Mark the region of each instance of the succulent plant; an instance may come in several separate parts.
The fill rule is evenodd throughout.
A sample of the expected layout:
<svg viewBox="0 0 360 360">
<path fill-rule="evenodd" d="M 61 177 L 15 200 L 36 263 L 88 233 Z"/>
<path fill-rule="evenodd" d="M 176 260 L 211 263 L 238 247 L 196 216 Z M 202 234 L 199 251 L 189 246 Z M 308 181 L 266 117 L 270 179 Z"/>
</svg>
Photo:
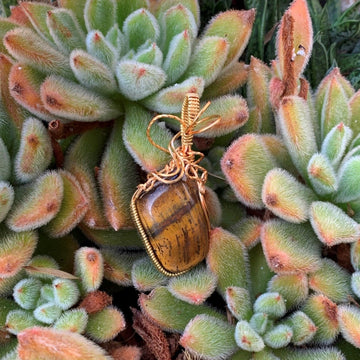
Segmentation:
<svg viewBox="0 0 360 360">
<path fill-rule="evenodd" d="M 123 313 L 111 304 L 113 299 L 104 292 L 98 290 L 103 279 L 103 259 L 101 253 L 95 248 L 82 247 L 75 252 L 75 268 L 80 270 L 78 276 L 59 270 L 59 266 L 54 259 L 46 255 L 38 255 L 33 257 L 24 268 L 23 278 L 13 287 L 12 299 L 1 298 L 1 326 L 9 335 L 6 343 L 11 345 L 2 356 L 9 358 L 17 353 L 20 358 L 47 358 L 110 359 L 100 347 L 85 337 L 100 343 L 109 342 L 126 326 Z M 90 277 L 94 280 L 91 287 L 84 287 Z M 98 270 L 94 275 L 94 266 Z"/>
<path fill-rule="evenodd" d="M 0 160 L 0 356 L 4 359 L 140 359 L 142 355 L 167 360 L 178 355 L 192 359 L 350 359 L 360 355 L 360 314 L 357 305 L 360 294 L 360 188 L 358 179 L 360 96 L 336 67 L 323 79 L 314 96 L 303 73 L 311 53 L 313 38 L 310 16 L 305 0 L 294 0 L 282 18 L 277 37 L 277 56 L 270 67 L 252 56 L 248 66 L 238 60 L 248 43 L 256 10 L 222 12 L 213 18 L 199 36 L 199 5 L 197 1 L 59 0 L 59 6 L 25 1 L 13 8 L 9 18 L 0 18 Z M 158 272 L 147 256 L 132 223 L 129 206 L 131 195 L 145 173 L 161 169 L 170 158 L 151 144 L 146 137 L 147 126 L 155 113 L 179 114 L 185 93 L 192 91 L 213 102 L 204 116 L 219 114 L 223 117 L 218 124 L 195 138 L 193 143 L 206 155 L 201 164 L 210 172 L 206 197 L 213 227 L 206 261 L 185 274 L 171 279 Z M 132 326 L 145 344 L 142 348 L 112 340 L 125 326 L 124 316 L 101 287 L 104 278 L 121 287 L 133 286 L 139 294 L 139 310 L 133 309 Z M 153 128 L 151 134 L 156 143 L 166 148 L 177 128 L 170 118 Z M 247 101 L 234 91 L 246 82 Z M 184 352 L 173 347 L 174 338 Z"/>
</svg>

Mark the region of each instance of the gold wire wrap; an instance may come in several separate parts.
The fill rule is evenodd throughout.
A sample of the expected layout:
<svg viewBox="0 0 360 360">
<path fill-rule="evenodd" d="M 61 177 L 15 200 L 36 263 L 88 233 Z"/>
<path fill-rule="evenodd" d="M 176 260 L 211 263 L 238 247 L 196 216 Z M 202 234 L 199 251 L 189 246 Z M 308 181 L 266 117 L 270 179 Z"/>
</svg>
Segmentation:
<svg viewBox="0 0 360 360">
<path fill-rule="evenodd" d="M 168 276 L 176 276 L 185 272 L 172 273 L 163 268 L 160 262 L 157 258 L 151 245 L 148 239 L 136 208 L 136 200 L 143 195 L 153 189 L 157 182 L 167 184 L 171 184 L 180 181 L 185 176 L 196 181 L 198 186 L 199 196 L 207 221 L 209 232 L 210 230 L 210 222 L 204 196 L 205 192 L 205 185 L 207 178 L 207 170 L 198 164 L 204 157 L 203 153 L 192 150 L 193 140 L 193 136 L 203 132 L 214 126 L 221 120 L 220 116 L 216 115 L 200 118 L 209 106 L 209 101 L 200 111 L 200 100 L 198 94 L 194 93 L 188 93 L 185 97 L 183 104 L 180 119 L 177 115 L 165 114 L 157 115 L 149 123 L 146 134 L 149 141 L 152 145 L 161 150 L 170 154 L 172 159 L 162 170 L 150 173 L 147 180 L 144 184 L 139 184 L 131 200 L 131 210 L 132 216 L 144 243 L 146 249 L 150 257 L 159 271 Z M 180 130 L 171 140 L 167 149 L 155 143 L 151 137 L 150 132 L 152 125 L 161 118 L 169 118 L 174 119 L 180 123 Z M 210 124 L 195 130 L 198 126 L 206 122 L 210 122 Z M 176 140 L 181 137 L 181 145 L 177 147 L 175 145 Z"/>
</svg>

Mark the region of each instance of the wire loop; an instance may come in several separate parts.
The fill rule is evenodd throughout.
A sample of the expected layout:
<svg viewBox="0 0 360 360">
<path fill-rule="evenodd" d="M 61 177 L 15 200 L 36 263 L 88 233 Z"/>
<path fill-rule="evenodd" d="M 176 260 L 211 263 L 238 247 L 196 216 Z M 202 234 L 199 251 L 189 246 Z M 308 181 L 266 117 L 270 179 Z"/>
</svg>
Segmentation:
<svg viewBox="0 0 360 360">
<path fill-rule="evenodd" d="M 157 148 L 171 155 L 172 160 L 160 171 L 149 174 L 148 181 L 145 185 L 148 191 L 154 186 L 156 180 L 168 184 L 174 183 L 180 179 L 185 175 L 190 178 L 198 181 L 199 189 L 203 187 L 207 178 L 207 171 L 198 164 L 205 156 L 200 152 L 192 150 L 193 140 L 193 136 L 201 133 L 209 129 L 218 123 L 222 119 L 217 115 L 212 115 L 204 118 L 200 118 L 210 105 L 209 101 L 200 111 L 200 102 L 198 94 L 194 93 L 188 93 L 185 98 L 182 107 L 181 118 L 175 115 L 169 114 L 161 114 L 154 117 L 149 123 L 146 134 L 150 143 Z M 167 149 L 156 143 L 151 137 L 150 132 L 151 128 L 155 122 L 163 118 L 170 118 L 180 122 L 180 131 L 171 140 Z M 210 121 L 209 125 L 202 127 L 198 130 L 194 130 L 200 126 L 200 125 Z M 175 141 L 181 137 L 181 145 L 176 147 Z"/>
</svg>

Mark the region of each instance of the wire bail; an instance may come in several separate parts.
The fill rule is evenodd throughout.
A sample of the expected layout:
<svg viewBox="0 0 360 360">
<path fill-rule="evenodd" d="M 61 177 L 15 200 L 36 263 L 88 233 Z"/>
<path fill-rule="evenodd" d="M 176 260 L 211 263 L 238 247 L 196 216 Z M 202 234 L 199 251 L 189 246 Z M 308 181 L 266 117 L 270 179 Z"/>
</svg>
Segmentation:
<svg viewBox="0 0 360 360">
<path fill-rule="evenodd" d="M 176 182 L 185 175 L 189 177 L 205 184 L 207 177 L 207 171 L 198 164 L 205 156 L 201 153 L 192 149 L 194 135 L 201 133 L 209 129 L 218 123 L 222 119 L 217 115 L 212 115 L 201 119 L 201 115 L 206 111 L 211 102 L 206 103 L 204 107 L 200 110 L 200 100 L 197 93 L 188 93 L 185 97 L 182 108 L 181 114 L 181 118 L 175 115 L 169 114 L 161 114 L 154 117 L 149 123 L 146 134 L 150 143 L 157 148 L 171 155 L 172 159 L 169 164 L 160 171 L 149 174 L 149 179 L 154 178 L 164 183 L 170 184 Z M 180 130 L 171 140 L 167 149 L 154 142 L 150 134 L 151 127 L 157 121 L 163 118 L 170 118 L 180 122 Z M 175 142 L 181 136 L 181 145 L 176 148 Z M 211 123 L 196 130 L 200 125 L 209 122 Z"/>
</svg>

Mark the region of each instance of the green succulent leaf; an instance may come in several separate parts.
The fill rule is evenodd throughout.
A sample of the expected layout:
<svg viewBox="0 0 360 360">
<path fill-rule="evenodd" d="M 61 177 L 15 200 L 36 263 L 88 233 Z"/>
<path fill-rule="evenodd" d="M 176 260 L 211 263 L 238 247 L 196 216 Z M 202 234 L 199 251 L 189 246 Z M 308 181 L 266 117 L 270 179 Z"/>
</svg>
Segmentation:
<svg viewBox="0 0 360 360">
<path fill-rule="evenodd" d="M 218 278 L 217 289 L 225 299 L 226 293 L 226 289 L 230 286 L 236 286 L 244 288 L 247 288 L 248 284 L 248 265 L 247 252 L 244 245 L 236 236 L 221 228 L 216 228 L 212 230 L 210 237 L 210 243 L 209 250 L 206 261 L 209 268 Z M 230 268 L 228 266 L 230 261 L 235 265 Z"/>
<path fill-rule="evenodd" d="M 79 23 L 75 17 L 74 13 L 70 10 L 59 8 L 47 12 L 47 16 L 46 21 L 48 27 L 51 35 L 54 41 L 59 49 L 66 54 L 69 54 L 72 50 L 77 49 L 86 49 L 85 38 L 85 34 L 81 28 Z"/>
<path fill-rule="evenodd" d="M 356 241 L 360 235 L 360 231 L 359 224 L 347 215 L 345 212 L 335 205 L 329 202 L 316 201 L 312 203 L 310 213 L 310 221 L 314 230 L 321 241 L 328 246 L 332 246 L 336 244 Z"/>
<path fill-rule="evenodd" d="M 275 168 L 268 172 L 265 178 L 262 190 L 262 199 L 267 208 L 275 214 L 283 219 L 293 223 L 298 223 L 305 222 L 309 217 L 309 211 L 311 203 L 317 199 L 315 193 L 307 187 L 299 182 L 290 174 L 286 170 Z"/>
<path fill-rule="evenodd" d="M 234 326 L 211 316 L 203 314 L 200 314 L 195 317 L 188 323 L 180 340 L 180 344 L 190 353 L 196 356 L 206 357 L 206 359 L 219 360 L 227 358 L 235 352 L 237 348 L 235 340 L 233 335 L 234 331 Z"/>
<path fill-rule="evenodd" d="M 142 168 L 148 172 L 150 172 L 161 169 L 169 160 L 169 155 L 153 146 L 144 135 L 151 118 L 151 114 L 146 109 L 135 103 L 129 103 L 126 107 L 125 121 L 123 131 L 123 137 L 125 146 L 134 159 Z M 156 143 L 165 148 L 167 148 L 172 136 L 169 130 L 155 123 L 150 132 L 151 137 Z"/>
<path fill-rule="evenodd" d="M 115 69 L 118 61 L 119 54 L 117 50 L 104 36 L 101 32 L 97 30 L 93 30 L 88 33 L 86 37 L 86 46 L 87 52 L 91 55 L 95 57 L 106 65 L 111 69 Z"/>
<path fill-rule="evenodd" d="M 12 56 L 19 61 L 32 66 L 38 70 L 47 74 L 55 74 L 71 78 L 73 77 L 69 64 L 68 58 L 49 44 L 49 42 L 43 39 L 32 30 L 27 28 L 18 27 L 8 32 L 4 37 L 4 43 L 7 49 Z"/>
<path fill-rule="evenodd" d="M 129 99 L 134 101 L 143 99 L 157 91 L 165 84 L 166 78 L 166 74 L 160 67 L 153 65 L 143 63 L 133 60 L 124 60 L 117 65 L 116 72 L 119 86 L 121 93 Z"/>
<path fill-rule="evenodd" d="M 117 6 L 117 22 L 121 28 L 125 19 L 132 13 L 137 10 L 141 8 L 149 8 L 149 0 L 116 0 Z"/>
<path fill-rule="evenodd" d="M 162 67 L 166 74 L 167 78 L 165 85 L 169 85 L 172 84 L 180 78 L 188 67 L 190 61 L 191 51 L 191 39 L 188 30 L 183 31 L 172 38 L 167 52 Z"/>
<path fill-rule="evenodd" d="M 136 50 L 148 40 L 155 42 L 159 39 L 160 31 L 159 25 L 156 19 L 147 9 L 141 8 L 131 13 L 125 20 L 123 26 L 123 32 L 125 36 L 128 41 L 128 45 L 130 49 Z"/>
<path fill-rule="evenodd" d="M 161 113 L 176 113 L 180 112 L 182 107 L 183 101 L 187 93 L 191 92 L 196 93 L 201 97 L 204 89 L 204 80 L 200 77 L 190 77 L 182 82 L 162 89 L 153 95 L 150 96 L 143 100 L 141 103 L 149 109 Z"/>
<path fill-rule="evenodd" d="M 29 118 L 24 121 L 21 136 L 20 147 L 15 159 L 15 171 L 17 179 L 21 182 L 27 182 L 34 179 L 43 173 L 48 167 L 52 159 L 52 148 L 50 136 L 47 130 L 40 120 L 33 118 Z"/>
<path fill-rule="evenodd" d="M 180 3 L 165 11 L 161 16 L 160 20 L 161 34 L 161 47 L 164 53 L 169 53 L 173 40 L 181 33 L 185 33 L 189 40 L 190 44 L 192 44 L 197 35 L 198 30 L 196 22 L 194 17 L 191 11 L 184 5 Z"/>
<path fill-rule="evenodd" d="M 251 326 L 247 321 L 241 320 L 236 324 L 235 335 L 235 340 L 238 346 L 242 349 L 248 351 L 254 352 L 258 352 L 263 350 L 265 346 L 264 342 L 262 338 Z"/>
<path fill-rule="evenodd" d="M 181 80 L 193 76 L 202 77 L 205 82 L 205 86 L 207 86 L 217 79 L 225 63 L 229 49 L 228 41 L 224 38 L 217 36 L 206 36 L 201 39 L 196 46 L 192 54 L 189 65 L 185 73 L 181 78 Z"/>
<path fill-rule="evenodd" d="M 97 59 L 90 55 L 82 49 L 77 49 L 72 51 L 70 55 L 70 65 L 74 74 L 76 78 L 80 83 L 86 87 L 106 95 L 111 95 L 117 91 L 117 84 L 113 73 L 110 68 Z"/>
<path fill-rule="evenodd" d="M 360 312 L 358 308 L 353 305 L 344 305 L 346 304 L 338 306 L 338 315 L 339 325 L 341 333 L 346 340 L 357 348 L 360 348 L 359 331 L 358 325 L 360 320 Z"/>
<path fill-rule="evenodd" d="M 107 342 L 111 340 L 117 336 L 120 331 L 124 330 L 125 326 L 125 320 L 124 316 L 120 310 L 113 306 L 108 306 L 102 310 L 95 313 L 89 315 L 88 322 L 86 328 L 86 334 L 92 339 L 99 343 Z"/>
<path fill-rule="evenodd" d="M 100 31 L 105 35 L 111 27 L 115 24 L 116 20 L 116 4 L 115 0 L 87 0 L 84 10 L 84 16 L 86 27 L 89 32 L 94 29 Z"/>
<path fill-rule="evenodd" d="M 111 120 L 119 116 L 122 112 L 120 105 L 105 97 L 83 87 L 76 83 L 54 75 L 50 75 L 41 86 L 41 97 L 46 109 L 54 115 L 72 120 L 83 121 L 106 121 Z"/>
<path fill-rule="evenodd" d="M 243 52 L 249 40 L 251 33 L 253 23 L 255 19 L 255 9 L 250 9 L 252 10 L 242 11 L 234 10 L 221 13 L 212 18 L 204 31 L 203 36 L 219 36 L 225 38 L 229 44 L 229 49 L 226 61 L 224 65 L 227 66 L 237 60 Z"/>
<path fill-rule="evenodd" d="M 27 1 L 29 2 L 24 2 L 20 5 L 24 13 L 30 21 L 35 30 L 39 33 L 38 34 L 48 41 L 53 42 L 53 40 L 46 22 L 46 17 L 48 12 L 56 9 L 48 4 L 37 2 L 33 2 Z"/>
<path fill-rule="evenodd" d="M 196 316 L 196 315 L 203 314 L 211 316 L 223 321 L 226 321 L 225 316 L 219 313 L 212 308 L 206 305 L 196 305 L 187 303 L 176 298 L 164 287 L 161 286 L 154 289 L 149 295 L 143 294 L 140 295 L 139 302 L 140 308 L 147 318 L 153 321 L 164 329 L 170 329 L 176 332 L 183 332 L 188 322 Z M 178 311 L 174 311 L 174 309 L 178 309 Z"/>
<path fill-rule="evenodd" d="M 0 156 L 1 160 L 0 167 L 0 181 L 4 180 L 8 180 L 11 174 L 11 161 L 9 153 L 5 144 L 4 142 L 0 137 Z"/>
<path fill-rule="evenodd" d="M 16 189 L 15 194 L 15 202 L 7 218 L 7 224 L 13 231 L 23 231 L 32 230 L 46 224 L 57 215 L 60 209 L 63 196 L 63 183 L 59 174 L 54 171 L 48 171 L 31 183 Z"/>
<path fill-rule="evenodd" d="M 321 195 L 325 195 L 333 193 L 339 188 L 338 178 L 337 177 L 334 169 L 330 161 L 327 156 L 321 153 L 315 153 L 311 158 L 308 164 L 307 173 L 308 171 L 308 177 L 313 188 L 317 194 Z"/>
<path fill-rule="evenodd" d="M 12 186 L 8 183 L 3 181 L 0 181 L 0 205 L 1 203 L 0 210 L 0 223 L 5 219 L 13 204 L 15 195 L 14 194 L 14 190 Z"/>
</svg>

